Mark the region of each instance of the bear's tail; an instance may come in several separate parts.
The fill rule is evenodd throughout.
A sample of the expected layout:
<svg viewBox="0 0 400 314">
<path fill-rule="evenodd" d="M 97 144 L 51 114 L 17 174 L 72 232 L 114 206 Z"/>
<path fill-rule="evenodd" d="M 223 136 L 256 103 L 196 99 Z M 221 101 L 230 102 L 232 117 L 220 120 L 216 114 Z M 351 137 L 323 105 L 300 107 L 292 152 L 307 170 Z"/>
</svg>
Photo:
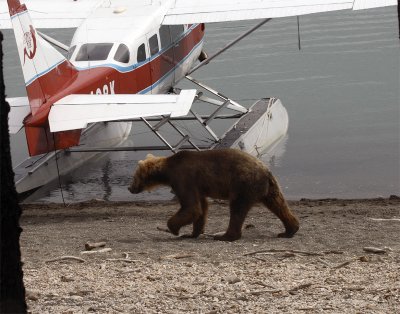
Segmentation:
<svg viewBox="0 0 400 314">
<path fill-rule="evenodd" d="M 269 177 L 269 185 L 268 189 L 267 194 L 263 201 L 264 205 L 276 215 L 282 222 L 286 230 L 285 233 L 279 234 L 279 237 L 291 237 L 298 231 L 299 227 L 299 222 L 292 212 L 287 203 L 282 193 L 278 183 L 274 177 L 270 172 Z"/>
</svg>

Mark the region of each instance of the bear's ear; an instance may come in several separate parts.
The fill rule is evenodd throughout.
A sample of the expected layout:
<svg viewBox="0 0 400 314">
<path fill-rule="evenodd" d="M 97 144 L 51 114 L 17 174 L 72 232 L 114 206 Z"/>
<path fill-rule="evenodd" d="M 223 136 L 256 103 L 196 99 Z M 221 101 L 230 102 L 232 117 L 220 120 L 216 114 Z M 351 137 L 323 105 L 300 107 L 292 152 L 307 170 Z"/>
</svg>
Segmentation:
<svg viewBox="0 0 400 314">
<path fill-rule="evenodd" d="M 151 154 L 147 154 L 146 159 L 150 159 L 155 158 L 155 156 Z"/>
<path fill-rule="evenodd" d="M 139 160 L 138 163 L 139 166 L 143 165 L 145 162 L 143 160 Z"/>
</svg>

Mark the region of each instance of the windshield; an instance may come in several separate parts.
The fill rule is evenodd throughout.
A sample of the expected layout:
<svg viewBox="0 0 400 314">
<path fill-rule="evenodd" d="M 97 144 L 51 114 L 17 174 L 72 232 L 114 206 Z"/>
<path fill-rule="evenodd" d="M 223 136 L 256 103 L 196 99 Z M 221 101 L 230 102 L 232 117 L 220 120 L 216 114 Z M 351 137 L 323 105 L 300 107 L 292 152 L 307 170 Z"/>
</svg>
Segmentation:
<svg viewBox="0 0 400 314">
<path fill-rule="evenodd" d="M 86 44 L 82 45 L 76 56 L 75 60 L 78 61 L 97 61 L 106 60 L 113 45 L 112 43 L 93 43 L 89 44 Z"/>
</svg>

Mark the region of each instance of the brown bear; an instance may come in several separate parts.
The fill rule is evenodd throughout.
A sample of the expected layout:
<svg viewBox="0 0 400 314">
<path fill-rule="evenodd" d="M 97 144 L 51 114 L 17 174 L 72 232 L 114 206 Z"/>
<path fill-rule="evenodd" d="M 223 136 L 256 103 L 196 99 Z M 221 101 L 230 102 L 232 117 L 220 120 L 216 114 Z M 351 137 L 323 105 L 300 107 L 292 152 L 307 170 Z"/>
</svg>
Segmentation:
<svg viewBox="0 0 400 314">
<path fill-rule="evenodd" d="M 178 235 L 181 227 L 193 223 L 193 229 L 191 237 L 195 238 L 204 232 L 207 217 L 208 207 L 207 197 L 229 200 L 230 208 L 230 219 L 228 228 L 225 234 L 213 237 L 217 240 L 234 241 L 241 237 L 242 227 L 246 216 L 251 207 L 257 203 L 262 203 L 276 215 L 284 223 L 285 231 L 277 236 L 282 237 L 291 237 L 299 230 L 299 223 L 288 206 L 274 177 L 265 165 L 255 157 L 236 149 L 221 149 L 196 152 L 197 151 L 181 151 L 169 157 L 155 157 L 149 154 L 145 160 L 139 161 L 131 186 L 127 189 L 132 193 L 139 193 L 145 190 L 149 190 L 159 185 L 170 186 L 180 203 L 181 208 L 168 221 L 168 228 L 174 235 Z"/>
</svg>

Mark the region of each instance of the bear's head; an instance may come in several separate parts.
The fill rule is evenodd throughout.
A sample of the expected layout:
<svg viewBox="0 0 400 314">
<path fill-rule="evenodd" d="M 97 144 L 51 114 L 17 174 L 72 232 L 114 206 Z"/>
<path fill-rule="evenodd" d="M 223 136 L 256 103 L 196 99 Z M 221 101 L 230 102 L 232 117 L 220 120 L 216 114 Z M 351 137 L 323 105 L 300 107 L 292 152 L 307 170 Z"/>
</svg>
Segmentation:
<svg viewBox="0 0 400 314">
<path fill-rule="evenodd" d="M 166 157 L 156 157 L 148 153 L 145 160 L 140 160 L 136 169 L 133 176 L 133 181 L 128 189 L 131 193 L 135 194 L 139 193 L 143 191 L 150 190 L 155 187 L 159 185 L 164 183 L 162 172 L 165 167 L 165 163 Z"/>
</svg>

